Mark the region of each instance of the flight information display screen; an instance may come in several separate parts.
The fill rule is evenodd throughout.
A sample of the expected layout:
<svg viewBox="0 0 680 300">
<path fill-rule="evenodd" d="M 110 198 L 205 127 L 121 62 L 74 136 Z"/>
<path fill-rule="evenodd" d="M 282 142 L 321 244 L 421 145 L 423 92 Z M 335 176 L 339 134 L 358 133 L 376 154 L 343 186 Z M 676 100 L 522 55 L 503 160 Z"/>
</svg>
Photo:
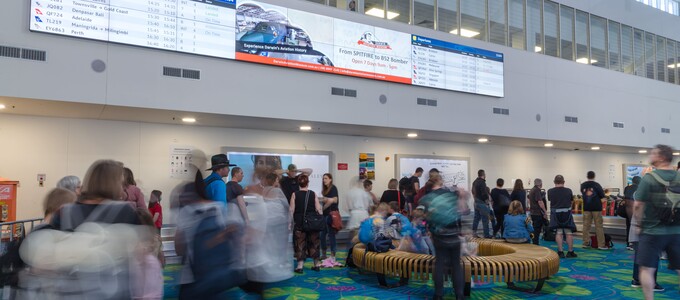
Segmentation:
<svg viewBox="0 0 680 300">
<path fill-rule="evenodd" d="M 493 96 L 503 98 L 503 54 L 363 24 L 254 1 L 238 0 L 31 0 L 30 30 L 110 42 L 266 64 L 313 71 Z"/>
</svg>

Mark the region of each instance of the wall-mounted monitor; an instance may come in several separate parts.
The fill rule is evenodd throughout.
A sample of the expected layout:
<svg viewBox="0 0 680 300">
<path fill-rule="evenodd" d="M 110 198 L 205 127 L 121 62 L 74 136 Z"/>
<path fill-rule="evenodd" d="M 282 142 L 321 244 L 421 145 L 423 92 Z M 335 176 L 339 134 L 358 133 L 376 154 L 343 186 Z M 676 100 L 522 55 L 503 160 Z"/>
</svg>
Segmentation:
<svg viewBox="0 0 680 300">
<path fill-rule="evenodd" d="M 652 166 L 644 164 L 623 164 L 623 185 L 624 187 L 632 184 L 633 177 L 638 176 L 642 177 L 646 174 L 654 169 Z"/>
<path fill-rule="evenodd" d="M 420 36 L 254 1 L 220 0 L 152 0 L 138 1 L 44 0 L 31 2 L 30 30 L 117 43 L 252 62 L 313 71 L 500 97 L 504 97 L 503 54 Z"/>
<path fill-rule="evenodd" d="M 242 148 L 228 147 L 221 147 L 221 153 L 226 153 L 231 163 L 243 169 L 244 174 L 244 178 L 241 184 L 243 187 L 261 182 L 267 174 L 275 172 L 281 173 L 286 171 L 287 167 L 291 164 L 295 164 L 298 169 L 311 169 L 312 173 L 310 176 L 309 188 L 314 191 L 317 195 L 321 195 L 323 174 L 330 172 L 332 160 L 332 152 L 320 151 L 297 151 L 277 149 Z"/>
</svg>

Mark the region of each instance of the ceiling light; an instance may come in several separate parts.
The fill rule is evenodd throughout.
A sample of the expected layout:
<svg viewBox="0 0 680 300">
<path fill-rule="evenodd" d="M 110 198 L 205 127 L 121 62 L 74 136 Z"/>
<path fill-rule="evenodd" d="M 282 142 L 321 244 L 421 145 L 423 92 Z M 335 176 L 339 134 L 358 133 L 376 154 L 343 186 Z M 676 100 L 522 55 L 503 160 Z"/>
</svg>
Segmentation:
<svg viewBox="0 0 680 300">
<path fill-rule="evenodd" d="M 668 68 L 676 68 L 680 67 L 680 63 L 676 63 L 678 64 L 672 64 L 668 65 Z"/>
<path fill-rule="evenodd" d="M 464 29 L 461 29 L 460 34 L 461 36 L 470 38 L 476 36 L 480 34 L 479 32 L 474 31 L 466 29 L 462 28 Z M 458 29 L 453 29 L 455 30 L 450 31 L 450 33 L 458 35 Z"/>
<path fill-rule="evenodd" d="M 301 126 L 298 128 L 302 131 L 310 131 L 313 129 L 311 128 L 313 127 L 309 126 L 304 125 L 306 126 Z"/>
<path fill-rule="evenodd" d="M 600 150 L 600 147 L 596 146 L 591 147 L 591 150 L 596 150 L 594 151 Z"/>
<path fill-rule="evenodd" d="M 3 104 L 0 104 L 0 109 L 4 109 L 7 107 Z"/>
<path fill-rule="evenodd" d="M 543 50 L 542 47 L 538 46 L 535 46 L 534 51 L 537 52 L 541 52 Z"/>
<path fill-rule="evenodd" d="M 419 136 L 418 135 L 417 133 L 409 133 L 408 132 L 407 137 L 411 138 L 415 138 Z"/>
<path fill-rule="evenodd" d="M 546 143 L 545 142 L 544 147 L 553 147 L 554 146 L 553 143 Z"/>
<path fill-rule="evenodd" d="M 588 64 L 588 58 L 580 58 L 576 60 L 577 63 Z M 591 59 L 590 62 L 590 64 L 593 64 L 598 62 L 597 60 L 593 59 Z"/>
<path fill-rule="evenodd" d="M 647 152 L 647 150 L 639 150 L 638 153 L 642 154 L 646 154 Z"/>
<path fill-rule="evenodd" d="M 489 141 L 487 138 L 481 138 L 477 140 L 479 141 L 477 142 L 484 143 L 485 143 Z"/>
<path fill-rule="evenodd" d="M 676 156 L 680 156 L 680 152 L 674 152 L 673 155 Z"/>
<path fill-rule="evenodd" d="M 186 118 L 182 118 L 182 121 L 186 123 L 195 123 L 196 121 L 196 119 L 191 117 L 184 117 Z"/>
<path fill-rule="evenodd" d="M 365 12 L 365 14 L 381 18 L 384 18 L 386 12 L 382 9 L 376 8 L 374 7 Z M 393 19 L 399 16 L 401 14 L 394 12 L 388 11 L 387 14 L 387 19 Z"/>
</svg>

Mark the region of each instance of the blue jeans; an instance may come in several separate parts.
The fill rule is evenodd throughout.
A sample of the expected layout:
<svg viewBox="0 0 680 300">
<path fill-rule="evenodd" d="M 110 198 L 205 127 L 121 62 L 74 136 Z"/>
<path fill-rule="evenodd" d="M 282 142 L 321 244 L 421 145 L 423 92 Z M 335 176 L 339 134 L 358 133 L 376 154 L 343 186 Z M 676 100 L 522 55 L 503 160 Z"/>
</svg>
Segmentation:
<svg viewBox="0 0 680 300">
<path fill-rule="evenodd" d="M 330 241 L 330 249 L 333 256 L 335 255 L 337 246 L 336 243 L 336 230 L 331 227 L 330 225 L 332 221 L 331 217 L 332 216 L 328 215 L 324 217 L 326 221 L 326 226 L 324 230 L 320 232 L 321 246 L 321 255 L 324 256 L 326 255 L 327 243 L 326 237 L 328 236 L 328 240 Z"/>
<path fill-rule="evenodd" d="M 491 238 L 489 226 L 489 216 L 490 210 L 488 206 L 483 202 L 479 201 L 475 201 L 475 213 L 473 221 L 473 226 L 472 228 L 473 234 L 476 234 L 480 219 L 482 222 L 482 224 L 485 238 Z"/>
</svg>

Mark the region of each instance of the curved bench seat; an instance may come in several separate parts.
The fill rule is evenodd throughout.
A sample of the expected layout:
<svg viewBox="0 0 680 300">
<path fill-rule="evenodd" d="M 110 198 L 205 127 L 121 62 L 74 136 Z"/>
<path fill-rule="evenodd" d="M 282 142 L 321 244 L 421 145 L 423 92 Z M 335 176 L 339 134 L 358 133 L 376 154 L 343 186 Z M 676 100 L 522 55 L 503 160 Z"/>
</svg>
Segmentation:
<svg viewBox="0 0 680 300">
<path fill-rule="evenodd" d="M 501 240 L 481 239 L 472 239 L 479 245 L 478 250 L 479 256 L 465 256 L 461 257 L 466 285 L 465 295 L 469 295 L 470 285 L 472 280 L 484 282 L 507 282 L 508 288 L 531 292 L 540 291 L 545 280 L 558 272 L 560 261 L 557 253 L 545 247 L 528 244 L 515 244 L 507 243 Z M 428 280 L 433 271 L 435 257 L 431 255 L 419 254 L 393 250 L 383 253 L 366 251 L 366 246 L 360 243 L 354 246 L 351 254 L 355 265 L 362 269 L 384 275 L 421 280 Z M 521 289 L 513 283 L 522 281 L 539 281 L 534 289 Z M 384 278 L 380 283 L 384 285 Z"/>
</svg>

